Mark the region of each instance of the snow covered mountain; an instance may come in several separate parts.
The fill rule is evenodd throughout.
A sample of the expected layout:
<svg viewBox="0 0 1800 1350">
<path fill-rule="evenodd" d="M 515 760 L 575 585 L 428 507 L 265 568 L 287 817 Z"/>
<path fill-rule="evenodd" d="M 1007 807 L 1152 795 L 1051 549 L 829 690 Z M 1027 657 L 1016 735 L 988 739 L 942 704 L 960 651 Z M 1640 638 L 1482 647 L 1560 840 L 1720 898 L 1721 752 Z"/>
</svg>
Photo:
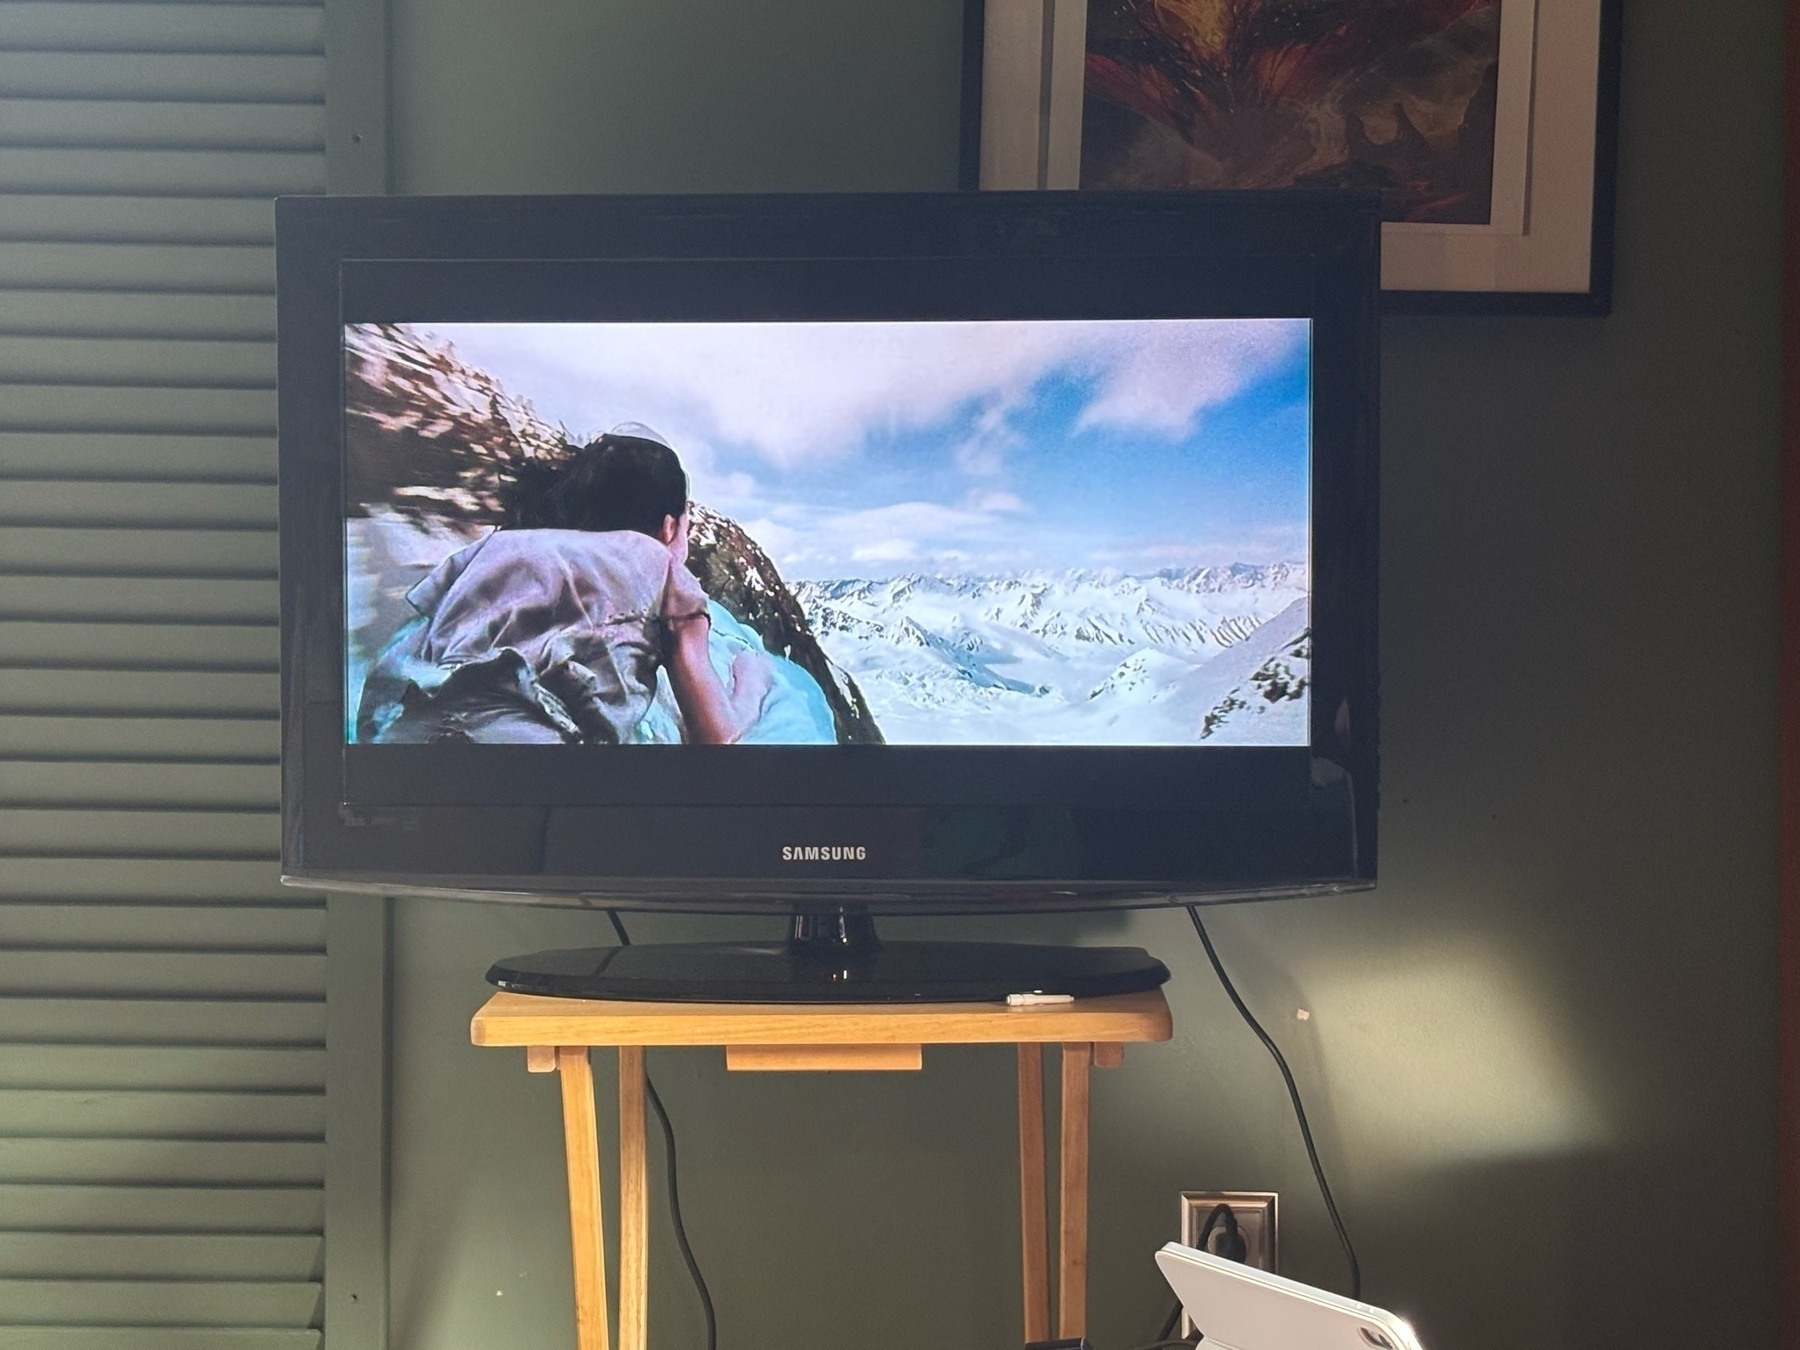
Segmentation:
<svg viewBox="0 0 1800 1350">
<path fill-rule="evenodd" d="M 792 588 L 828 657 L 854 677 L 889 743 L 1118 745 L 1305 744 L 1309 646 L 1305 564 L 1280 562 L 1125 575 L 1077 571 L 977 577 L 904 577 L 798 582 Z"/>
</svg>

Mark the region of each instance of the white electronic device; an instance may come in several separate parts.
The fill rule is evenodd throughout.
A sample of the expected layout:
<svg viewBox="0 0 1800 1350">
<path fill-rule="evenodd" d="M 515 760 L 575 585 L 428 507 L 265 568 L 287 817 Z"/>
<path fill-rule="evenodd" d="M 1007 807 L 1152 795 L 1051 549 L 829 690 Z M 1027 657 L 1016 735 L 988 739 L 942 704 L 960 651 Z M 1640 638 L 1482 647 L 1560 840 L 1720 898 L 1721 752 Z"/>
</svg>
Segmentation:
<svg viewBox="0 0 1800 1350">
<path fill-rule="evenodd" d="M 1176 1243 L 1167 1243 L 1157 1254 L 1157 1264 L 1203 1338 L 1200 1344 L 1210 1350 L 1422 1350 L 1408 1323 L 1381 1309 Z"/>
</svg>

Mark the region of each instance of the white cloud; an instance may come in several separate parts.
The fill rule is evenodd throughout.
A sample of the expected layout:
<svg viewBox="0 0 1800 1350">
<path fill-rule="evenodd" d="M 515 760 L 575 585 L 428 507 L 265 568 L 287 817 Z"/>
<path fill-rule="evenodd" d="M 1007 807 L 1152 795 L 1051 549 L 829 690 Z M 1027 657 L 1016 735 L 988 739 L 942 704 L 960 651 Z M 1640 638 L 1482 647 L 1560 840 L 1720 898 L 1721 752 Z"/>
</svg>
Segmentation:
<svg viewBox="0 0 1800 1350">
<path fill-rule="evenodd" d="M 910 541 L 898 539 L 889 539 L 855 547 L 850 554 L 851 560 L 858 563 L 882 566 L 908 562 L 919 556 L 917 546 Z"/>
<path fill-rule="evenodd" d="M 954 448 L 953 457 L 959 469 L 973 477 L 996 477 L 1003 471 L 1008 451 L 1021 443 L 1024 438 L 1009 421 L 1018 406 L 1017 402 L 995 399 L 975 416 L 970 435 Z"/>
<path fill-rule="evenodd" d="M 1202 410 L 1225 403 L 1290 358 L 1307 337 L 1305 321 L 1240 321 L 1199 327 L 1176 324 L 1139 325 L 1133 329 L 1131 347 L 1107 373 L 1097 394 L 1077 418 L 1077 429 L 1101 426 L 1136 428 L 1179 437 L 1189 433 Z"/>
<path fill-rule="evenodd" d="M 788 579 L 883 575 L 903 570 L 1003 571 L 1034 555 L 1013 524 L 1023 504 L 1007 493 L 991 493 L 961 508 L 924 501 L 909 501 L 873 508 L 838 512 L 790 505 L 766 516 L 743 522 L 745 530 L 764 548 Z"/>
<path fill-rule="evenodd" d="M 719 472 L 715 470 L 698 471 L 689 463 L 691 496 L 697 501 L 703 501 L 719 510 L 728 510 L 756 504 L 760 498 L 760 487 L 753 476 L 742 472 Z"/>
<path fill-rule="evenodd" d="M 1290 358 L 1306 337 L 1305 320 L 1208 321 L 813 324 L 446 325 L 432 329 L 549 417 L 584 435 L 630 420 L 646 423 L 668 437 L 701 477 L 717 443 L 748 447 L 769 464 L 786 467 L 850 456 L 874 435 L 937 425 L 974 400 L 981 403 L 972 434 L 957 451 L 958 466 L 973 476 L 997 475 L 1015 435 L 1008 422 L 1044 378 L 1061 371 L 1093 382 L 1094 394 L 1077 425 L 1133 427 L 1177 436 L 1187 431 L 1199 413 L 1226 401 Z"/>
</svg>

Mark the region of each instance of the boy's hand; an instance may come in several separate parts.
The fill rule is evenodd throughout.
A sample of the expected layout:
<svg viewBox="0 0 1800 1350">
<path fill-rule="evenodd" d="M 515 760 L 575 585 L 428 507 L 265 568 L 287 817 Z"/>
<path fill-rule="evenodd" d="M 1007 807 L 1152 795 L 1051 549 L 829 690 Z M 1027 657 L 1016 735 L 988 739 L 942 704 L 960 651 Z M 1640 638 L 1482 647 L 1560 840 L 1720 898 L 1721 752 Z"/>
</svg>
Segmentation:
<svg viewBox="0 0 1800 1350">
<path fill-rule="evenodd" d="M 760 653 L 744 649 L 734 657 L 730 668 L 731 703 L 744 731 L 760 716 L 763 703 L 773 685 L 773 678 L 769 663 Z"/>
</svg>

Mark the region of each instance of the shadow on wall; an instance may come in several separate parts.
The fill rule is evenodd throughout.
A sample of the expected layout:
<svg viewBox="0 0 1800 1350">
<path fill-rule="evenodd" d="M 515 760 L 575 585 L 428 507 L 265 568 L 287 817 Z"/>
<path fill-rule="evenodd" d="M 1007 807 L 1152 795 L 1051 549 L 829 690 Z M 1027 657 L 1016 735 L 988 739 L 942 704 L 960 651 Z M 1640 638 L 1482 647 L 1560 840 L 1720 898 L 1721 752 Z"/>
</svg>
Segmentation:
<svg viewBox="0 0 1800 1350">
<path fill-rule="evenodd" d="M 1409 941 L 1383 934 L 1378 901 L 1354 897 L 1208 915 L 1227 970 L 1294 1069 L 1322 1160 L 1364 1269 L 1364 1297 L 1443 1330 L 1433 1344 L 1491 1344 L 1496 1319 L 1516 1314 L 1515 1303 L 1562 1296 L 1563 1275 L 1545 1280 L 1536 1262 L 1565 1242 L 1576 1215 L 1560 1213 L 1566 1177 L 1581 1179 L 1569 1203 L 1615 1203 L 1595 1188 L 1621 1184 L 1631 1169 L 1614 1158 L 1614 1180 L 1597 1179 L 1595 1160 L 1631 1131 L 1595 1093 L 1565 1032 L 1572 1012 L 1526 961 L 1497 939 L 1480 947 L 1466 930 L 1424 928 Z M 1275 1189 L 1281 1192 L 1283 1271 L 1296 1278 L 1347 1292 L 1347 1275 L 1275 1066 L 1219 990 L 1191 932 L 1180 913 L 1142 917 L 1158 930 L 1140 935 L 1178 971 L 1169 991 L 1178 1033 L 1170 1046 L 1135 1048 L 1095 1092 L 1093 1326 L 1106 1343 L 1141 1344 L 1157 1327 L 1168 1296 L 1148 1257 L 1176 1234 L 1176 1197 L 1183 1189 Z M 1477 1210 L 1456 1209 L 1471 1190 L 1484 1195 Z M 1194 947 L 1194 959 L 1179 957 L 1178 935 Z M 1484 1335 L 1459 1337 L 1487 1316 Z M 1490 1177 L 1517 1178 L 1485 1193 Z"/>
</svg>

